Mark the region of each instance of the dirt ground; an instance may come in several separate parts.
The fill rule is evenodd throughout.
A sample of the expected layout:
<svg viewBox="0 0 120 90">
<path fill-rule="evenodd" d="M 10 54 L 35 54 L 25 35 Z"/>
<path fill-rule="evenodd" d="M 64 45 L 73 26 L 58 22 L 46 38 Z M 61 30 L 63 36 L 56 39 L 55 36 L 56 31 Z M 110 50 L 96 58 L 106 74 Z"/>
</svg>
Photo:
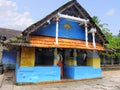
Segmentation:
<svg viewBox="0 0 120 90">
<path fill-rule="evenodd" d="M 70 82 L 58 83 L 50 84 L 34 85 L 20 85 L 22 86 L 13 85 L 15 84 L 10 81 L 14 79 L 10 78 L 12 77 L 12 74 L 9 74 L 9 78 L 8 79 L 10 80 L 5 79 L 6 78 L 5 75 L 0 75 L 0 82 L 2 82 L 0 90 L 120 90 L 120 70 L 116 70 L 118 71 L 103 71 L 103 78 L 101 79 L 85 80 L 79 81 Z M 5 80 L 1 80 L 1 78 L 2 78 L 4 77 Z M 8 81 L 5 81 L 6 80 Z"/>
</svg>

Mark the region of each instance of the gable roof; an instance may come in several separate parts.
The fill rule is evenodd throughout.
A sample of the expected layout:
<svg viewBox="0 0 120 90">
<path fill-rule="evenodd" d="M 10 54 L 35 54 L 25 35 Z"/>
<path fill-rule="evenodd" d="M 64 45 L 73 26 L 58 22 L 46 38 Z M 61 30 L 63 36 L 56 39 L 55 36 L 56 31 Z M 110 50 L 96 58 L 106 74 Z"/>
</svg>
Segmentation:
<svg viewBox="0 0 120 90">
<path fill-rule="evenodd" d="M 50 20 L 54 20 L 56 16 L 58 13 L 67 14 L 71 16 L 74 16 L 86 19 L 89 19 L 90 23 L 89 22 L 89 27 L 92 27 L 90 26 L 95 27 L 96 27 L 97 31 L 96 37 L 97 36 L 98 37 L 97 40 L 99 43 L 103 44 L 107 42 L 107 39 L 106 41 L 105 37 L 101 31 L 100 28 L 98 28 L 96 24 L 95 24 L 90 16 L 84 8 L 75 0 L 72 0 L 70 1 L 59 8 L 47 16 L 41 20 L 35 23 L 29 27 L 25 30 L 24 29 L 23 35 L 27 38 L 28 38 L 30 33 L 33 32 L 46 24 L 47 24 L 47 21 Z"/>
<path fill-rule="evenodd" d="M 0 28 L 0 36 L 4 36 L 8 39 L 13 38 L 22 34 L 22 31 L 10 29 L 2 28 Z"/>
</svg>

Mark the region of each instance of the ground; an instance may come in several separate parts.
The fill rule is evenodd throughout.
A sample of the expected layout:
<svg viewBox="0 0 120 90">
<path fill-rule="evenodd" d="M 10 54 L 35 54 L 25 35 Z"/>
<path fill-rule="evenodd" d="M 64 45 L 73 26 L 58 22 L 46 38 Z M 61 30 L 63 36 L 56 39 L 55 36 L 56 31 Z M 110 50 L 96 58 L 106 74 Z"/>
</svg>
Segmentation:
<svg viewBox="0 0 120 90">
<path fill-rule="evenodd" d="M 13 74 L 9 73 L 3 74 L 5 75 L 0 75 L 0 88 L 1 86 L 0 90 L 120 90 L 120 70 L 115 70 L 117 71 L 103 71 L 103 78 L 101 79 L 84 80 L 80 81 L 69 82 L 59 83 L 49 84 L 33 85 L 19 85 L 21 86 L 16 85 L 11 81 L 15 79 L 12 78 L 12 76 L 15 76 Z M 3 78 L 4 76 L 4 80 Z"/>
</svg>

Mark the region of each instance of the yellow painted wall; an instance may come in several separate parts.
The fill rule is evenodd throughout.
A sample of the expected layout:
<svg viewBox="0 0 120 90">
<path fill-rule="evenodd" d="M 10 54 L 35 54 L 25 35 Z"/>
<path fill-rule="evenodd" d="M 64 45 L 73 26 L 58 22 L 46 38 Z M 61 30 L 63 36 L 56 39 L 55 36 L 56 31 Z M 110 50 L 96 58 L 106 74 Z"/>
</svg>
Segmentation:
<svg viewBox="0 0 120 90">
<path fill-rule="evenodd" d="M 87 58 L 87 66 L 93 66 L 95 68 L 100 68 L 100 57 L 96 58 Z"/>
<path fill-rule="evenodd" d="M 69 57 L 69 58 L 65 60 L 66 65 L 71 66 L 76 65 L 77 61 L 72 59 L 74 58 L 73 57 Z"/>
<path fill-rule="evenodd" d="M 24 47 L 23 49 L 22 47 L 21 56 L 21 66 L 34 66 L 35 54 L 35 48 L 28 48 Z"/>
</svg>

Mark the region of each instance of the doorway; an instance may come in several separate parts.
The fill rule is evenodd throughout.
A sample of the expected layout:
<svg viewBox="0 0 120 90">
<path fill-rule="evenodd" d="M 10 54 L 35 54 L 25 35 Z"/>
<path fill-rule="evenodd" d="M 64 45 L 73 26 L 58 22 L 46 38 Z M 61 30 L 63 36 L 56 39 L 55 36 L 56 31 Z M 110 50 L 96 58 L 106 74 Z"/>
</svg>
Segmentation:
<svg viewBox="0 0 120 90">
<path fill-rule="evenodd" d="M 53 66 L 53 62 L 54 58 L 53 49 L 45 48 L 36 48 L 35 55 L 35 66 Z"/>
</svg>

